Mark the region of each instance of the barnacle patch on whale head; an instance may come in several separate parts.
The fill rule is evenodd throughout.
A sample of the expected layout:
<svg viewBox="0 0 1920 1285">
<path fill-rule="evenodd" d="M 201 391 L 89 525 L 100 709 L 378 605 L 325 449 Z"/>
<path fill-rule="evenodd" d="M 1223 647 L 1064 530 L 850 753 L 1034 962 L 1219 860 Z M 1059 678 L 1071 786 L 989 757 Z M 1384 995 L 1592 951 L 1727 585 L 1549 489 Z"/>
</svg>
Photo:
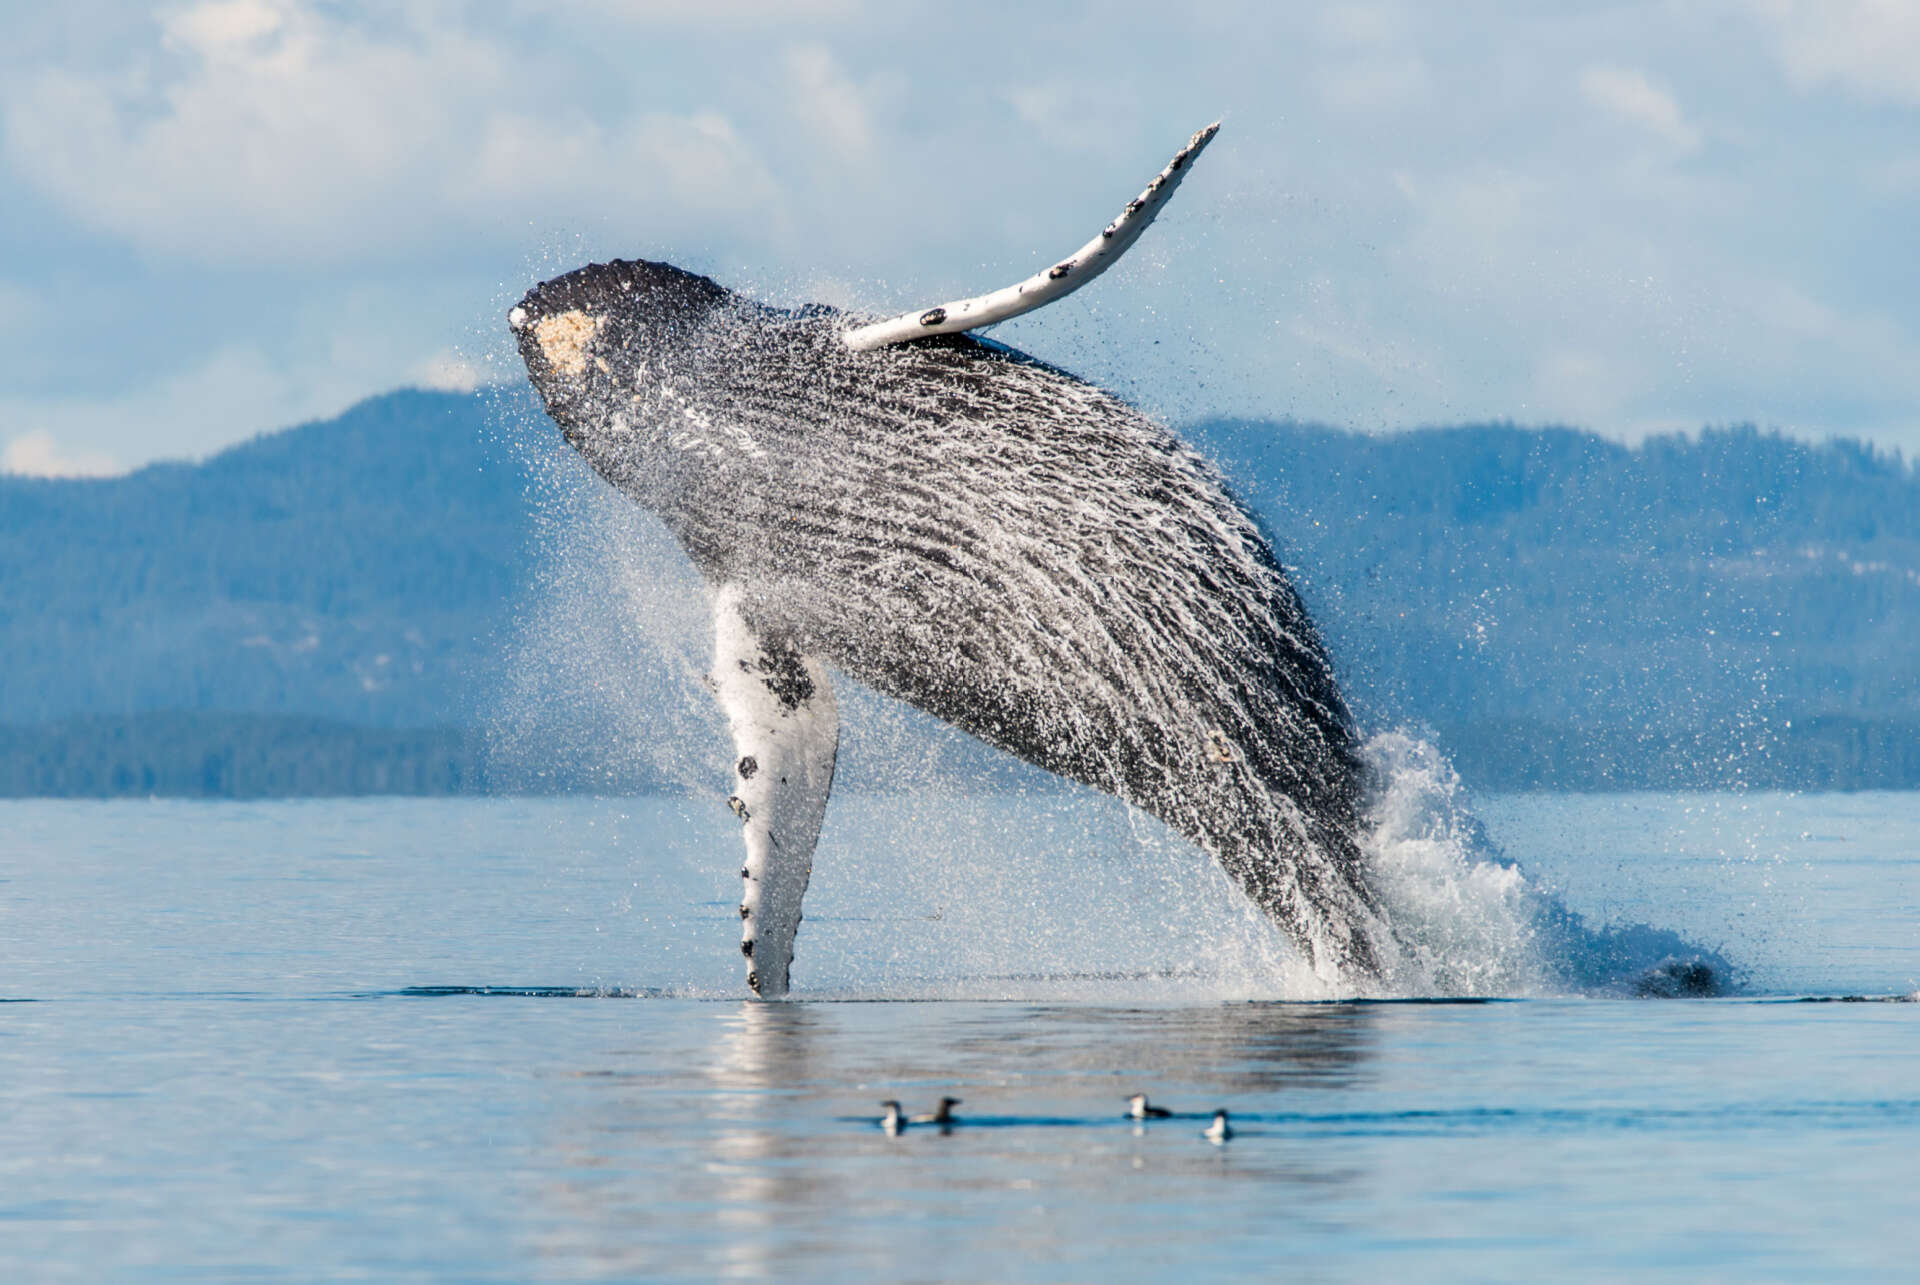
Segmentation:
<svg viewBox="0 0 1920 1285">
<path fill-rule="evenodd" d="M 588 360 L 587 349 L 598 329 L 600 320 L 581 310 L 575 309 L 540 319 L 534 326 L 534 336 L 548 362 L 559 374 L 577 376 L 585 371 Z"/>
</svg>

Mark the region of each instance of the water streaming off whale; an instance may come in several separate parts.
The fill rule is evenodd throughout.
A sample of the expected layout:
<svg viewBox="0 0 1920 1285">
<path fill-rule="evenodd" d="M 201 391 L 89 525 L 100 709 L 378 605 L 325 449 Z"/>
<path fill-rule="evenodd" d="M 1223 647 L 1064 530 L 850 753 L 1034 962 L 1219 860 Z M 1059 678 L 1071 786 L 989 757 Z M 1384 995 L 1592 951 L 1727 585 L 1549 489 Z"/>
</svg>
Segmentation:
<svg viewBox="0 0 1920 1285">
<path fill-rule="evenodd" d="M 1035 770 L 893 700 L 844 684 L 841 778 L 821 845 L 814 893 L 833 907 L 831 920 L 810 920 L 796 985 L 803 996 L 1324 997 L 1335 993 L 1203 855 L 1156 821 L 1101 794 Z M 562 753 L 571 778 L 614 791 L 664 781 L 683 794 L 716 870 L 732 859 L 726 797 L 730 766 L 724 725 L 702 680 L 710 648 L 703 580 L 653 517 L 602 485 L 518 403 L 502 404 L 500 431 L 537 462 L 545 573 L 516 640 L 515 685 L 500 696 L 494 724 L 495 752 L 533 774 Z M 1365 800 L 1359 840 L 1400 936 L 1399 970 L 1385 995 L 1666 994 L 1686 987 L 1661 970 L 1704 960 L 1723 982 L 1734 970 L 1712 953 L 1656 928 L 1589 925 L 1523 871 L 1531 852 L 1503 853 L 1487 836 L 1443 753 L 1417 736 L 1391 730 L 1368 732 L 1360 747 L 1372 786 Z M 616 922 L 608 930 L 647 936 L 648 925 Z M 635 851 L 635 878 L 649 880 L 648 857 Z M 647 984 L 652 978 L 622 972 L 609 984 Z M 726 937 L 715 927 L 711 947 L 723 963 Z"/>
<path fill-rule="evenodd" d="M 1010 288 L 873 322 L 821 306 L 773 309 L 669 264 L 640 260 L 589 264 L 534 286 L 506 314 L 532 385 L 564 438 L 615 490 L 655 516 L 702 581 L 714 638 L 704 682 L 724 712 L 734 748 L 728 804 L 744 840 L 739 944 L 753 993 L 785 995 L 842 741 L 834 674 L 893 698 L 1018 760 L 1137 808 L 1210 855 L 1326 988 L 1343 993 L 1512 986 L 1533 970 L 1550 920 L 1566 942 L 1586 931 L 1571 917 L 1541 911 L 1517 874 L 1462 856 L 1456 835 L 1407 834 L 1408 813 L 1430 812 L 1409 774 L 1446 796 L 1446 772 L 1391 736 L 1364 747 L 1320 634 L 1265 533 L 1210 462 L 1149 416 L 1061 370 L 964 332 L 1035 309 L 1098 277 L 1145 231 L 1219 129 L 1201 129 L 1120 215 L 1070 257 Z M 1725 985 L 1725 965 L 1699 958 L 1660 961 L 1639 982 L 1655 992 L 1706 993 Z M 1521 931 L 1477 910 L 1504 904 L 1534 927 Z M 1416 885 L 1436 879 L 1456 892 L 1436 899 Z M 1456 967 L 1468 944 L 1483 963 Z"/>
<path fill-rule="evenodd" d="M 763 871 L 755 865 L 754 813 L 783 799 L 752 802 L 754 769 L 767 752 L 739 740 L 746 725 L 827 745 L 824 766 L 804 769 L 829 778 L 834 726 L 817 726 L 821 663 L 1035 765 L 1136 805 L 1209 851 L 1257 906 L 1284 928 L 1320 975 L 1366 985 L 1386 968 L 1389 939 L 1355 845 L 1362 777 L 1353 727 L 1317 633 L 1262 533 L 1205 460 L 1143 414 L 1058 370 L 961 335 L 863 354 L 847 350 L 841 318 L 824 310 L 772 311 L 664 264 L 616 263 L 580 269 L 534 289 L 511 314 L 535 386 L 569 442 L 622 493 L 657 515 L 715 594 L 716 618 L 760 640 L 738 663 L 765 676 L 767 710 L 747 712 L 720 689 L 741 752 L 733 810 L 749 828 L 745 946 L 752 961 Z M 812 833 L 769 837 L 789 862 L 805 862 Z M 798 892 L 792 894 L 782 940 L 797 926 Z M 713 681 L 731 682 L 731 661 L 720 661 Z"/>
</svg>

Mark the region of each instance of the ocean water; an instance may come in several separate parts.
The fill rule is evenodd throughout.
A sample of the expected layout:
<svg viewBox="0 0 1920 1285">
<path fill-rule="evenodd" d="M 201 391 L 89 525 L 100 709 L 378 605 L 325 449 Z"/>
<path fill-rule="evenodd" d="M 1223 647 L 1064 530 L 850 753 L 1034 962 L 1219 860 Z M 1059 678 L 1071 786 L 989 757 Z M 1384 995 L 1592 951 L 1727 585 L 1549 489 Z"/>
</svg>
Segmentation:
<svg viewBox="0 0 1920 1285">
<path fill-rule="evenodd" d="M 1322 988 L 1200 856 L 1098 796 L 836 798 L 801 933 L 793 1003 L 747 1002 L 736 942 L 737 839 L 717 798 L 0 803 L 0 1280 L 1248 1279 L 1913 1279 L 1920 1257 L 1920 974 L 1920 794 L 1529 796 L 1472 799 L 1413 742 L 1375 743 L 1392 785 L 1377 808 L 1370 852 L 1411 943 L 1393 985 L 1361 997 Z M 1731 991 L 1716 998 L 1639 999 L 1636 978 L 1677 956 L 1710 960 Z M 949 1093 L 962 1124 L 887 1136 L 874 1124 L 882 1098 L 922 1110 Z M 1120 1115 L 1136 1089 L 1179 1114 L 1137 1126 Z M 1237 1136 L 1217 1146 L 1200 1133 L 1212 1108 L 1230 1110 Z"/>
</svg>

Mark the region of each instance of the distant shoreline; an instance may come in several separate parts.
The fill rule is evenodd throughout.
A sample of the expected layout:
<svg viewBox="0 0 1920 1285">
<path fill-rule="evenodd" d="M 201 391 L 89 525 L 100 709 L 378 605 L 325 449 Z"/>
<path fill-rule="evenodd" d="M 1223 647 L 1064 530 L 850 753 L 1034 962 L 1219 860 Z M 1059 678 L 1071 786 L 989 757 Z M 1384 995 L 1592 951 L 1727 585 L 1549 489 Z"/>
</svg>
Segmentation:
<svg viewBox="0 0 1920 1285">
<path fill-rule="evenodd" d="M 586 795 L 619 796 L 684 793 L 684 784 L 629 762 L 550 768 L 509 761 L 493 751 L 484 730 L 463 727 L 381 728 L 300 715 L 203 712 L 79 716 L 34 726 L 0 726 L 0 798 L 177 798 L 228 799 Z M 1471 789 L 1491 793 L 1597 793 L 1729 789 L 1835 791 L 1920 789 L 1920 720 L 1814 717 L 1757 726 L 1699 729 L 1578 729 L 1512 719 L 1429 731 Z M 975 783 L 984 791 L 1069 788 L 1037 772 L 1013 778 L 956 763 L 950 786 L 958 792 Z M 851 792 L 898 792 L 927 789 L 925 775 L 894 777 L 885 766 L 856 767 L 843 784 Z"/>
<path fill-rule="evenodd" d="M 565 447 L 526 389 L 466 395 L 409 391 L 370 399 L 335 419 L 263 435 L 199 463 L 168 463 L 92 482 L 0 477 L 0 796 L 225 798 L 592 793 L 677 790 L 717 746 L 644 747 L 623 742 L 622 721 L 693 694 L 685 676 L 636 653 L 634 604 L 611 586 L 635 567 L 680 568 L 671 542 Z M 1180 430 L 1215 458 L 1276 539 L 1364 726 L 1420 728 L 1475 790 L 1920 789 L 1920 508 L 1920 468 L 1857 442 L 1807 443 L 1744 427 L 1651 437 L 1632 447 L 1579 431 L 1478 424 L 1375 437 L 1284 421 L 1202 421 Z M 928 719 L 885 752 L 848 745 L 841 790 L 1070 789 Z M 502 708 L 523 721 L 489 729 Z M 680 750 L 692 766 L 655 767 Z"/>
</svg>

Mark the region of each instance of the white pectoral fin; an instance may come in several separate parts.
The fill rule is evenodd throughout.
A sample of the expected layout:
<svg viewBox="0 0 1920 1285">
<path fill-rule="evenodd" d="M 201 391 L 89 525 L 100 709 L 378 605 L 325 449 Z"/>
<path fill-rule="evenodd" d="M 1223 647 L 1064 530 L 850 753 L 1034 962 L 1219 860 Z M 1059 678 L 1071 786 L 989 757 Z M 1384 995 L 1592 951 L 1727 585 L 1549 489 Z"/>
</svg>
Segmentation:
<svg viewBox="0 0 1920 1285">
<path fill-rule="evenodd" d="M 741 907 L 743 953 L 748 959 L 748 984 L 758 995 L 777 996 L 786 993 L 802 902 L 834 774 L 838 735 L 837 707 L 824 667 L 785 641 L 762 636 L 744 618 L 738 587 L 726 586 L 715 596 L 714 615 L 716 642 L 711 679 L 734 738 L 733 793 L 728 803 L 742 824 L 746 850 Z"/>
<path fill-rule="evenodd" d="M 1171 161 L 1112 223 L 1070 256 L 1018 283 L 989 293 L 910 312 L 842 332 L 844 342 L 854 351 L 866 351 L 918 338 L 973 330 L 1032 311 L 1071 293 L 1096 278 L 1121 257 L 1165 206 L 1195 160 L 1219 131 L 1219 121 L 1196 132 Z"/>
</svg>

